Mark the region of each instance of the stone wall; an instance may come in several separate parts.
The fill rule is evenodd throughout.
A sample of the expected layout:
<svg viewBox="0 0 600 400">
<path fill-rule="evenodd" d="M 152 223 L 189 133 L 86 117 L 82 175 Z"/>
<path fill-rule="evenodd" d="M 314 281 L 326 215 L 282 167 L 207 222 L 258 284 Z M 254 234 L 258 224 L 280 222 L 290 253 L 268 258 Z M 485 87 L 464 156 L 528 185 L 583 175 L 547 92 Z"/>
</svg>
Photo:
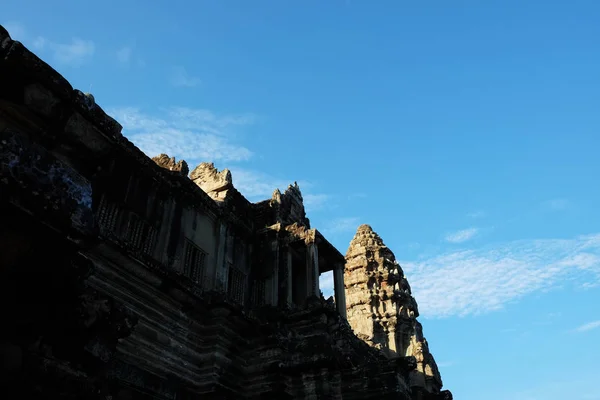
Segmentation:
<svg viewBox="0 0 600 400">
<path fill-rule="evenodd" d="M 332 302 L 319 297 L 318 276 L 322 268 L 344 265 L 344 258 L 308 222 L 299 187 L 291 184 L 283 194 L 277 189 L 271 199 L 253 205 L 234 188 L 229 170 L 219 171 L 205 162 L 189 173 L 188 164 L 163 154 L 150 159 L 121 134 L 121 125 L 103 111 L 92 96 L 76 90 L 60 75 L 0 28 L 0 291 L 3 329 L 0 333 L 0 397 L 8 399 L 28 398 L 117 399 L 242 399 L 265 398 L 323 399 L 418 398 L 409 385 L 409 377 L 418 366 L 415 356 L 388 358 L 356 337 Z"/>
</svg>

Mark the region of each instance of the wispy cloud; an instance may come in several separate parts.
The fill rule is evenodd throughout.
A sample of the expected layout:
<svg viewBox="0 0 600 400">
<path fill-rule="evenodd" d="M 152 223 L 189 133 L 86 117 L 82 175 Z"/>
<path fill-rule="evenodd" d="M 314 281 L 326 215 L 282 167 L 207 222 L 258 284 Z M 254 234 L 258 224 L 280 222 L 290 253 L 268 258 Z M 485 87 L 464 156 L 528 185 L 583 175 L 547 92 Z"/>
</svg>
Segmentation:
<svg viewBox="0 0 600 400">
<path fill-rule="evenodd" d="M 471 239 L 480 231 L 476 228 L 470 228 L 462 230 L 452 233 L 446 235 L 445 240 L 451 243 L 460 243 L 465 242 Z"/>
<path fill-rule="evenodd" d="M 251 201 L 256 201 L 270 198 L 275 189 L 285 190 L 291 182 L 262 172 L 238 167 L 232 167 L 230 169 L 232 173 L 233 185 Z"/>
<path fill-rule="evenodd" d="M 303 195 L 304 203 L 306 211 L 309 212 L 317 210 L 323 208 L 329 200 L 330 200 L 331 196 L 324 194 L 309 194 L 311 193 Z"/>
<path fill-rule="evenodd" d="M 600 234 L 596 234 L 568 239 L 554 239 L 511 242 L 493 247 L 453 252 L 412 262 L 403 262 L 402 265 L 410 281 L 421 312 L 425 317 L 442 317 L 485 313 L 502 308 L 508 303 L 535 292 L 550 290 L 569 284 L 582 287 L 589 282 L 600 282 Z"/>
<path fill-rule="evenodd" d="M 344 217 L 340 218 L 336 218 L 331 220 L 323 227 L 323 231 L 328 234 L 333 235 L 344 233 L 354 232 L 360 224 L 360 219 L 357 217 Z"/>
<path fill-rule="evenodd" d="M 236 126 L 245 126 L 254 124 L 257 118 L 254 114 L 248 113 L 221 115 L 218 115 L 206 109 L 198 109 L 183 107 L 171 107 L 169 110 L 169 117 L 175 120 L 179 127 L 186 129 L 194 129 L 200 126 L 211 133 L 220 134 L 226 133 L 230 135 L 232 131 L 224 131 L 226 128 Z"/>
<path fill-rule="evenodd" d="M 598 282 L 587 282 L 582 285 L 583 288 L 586 289 L 592 289 L 598 287 L 600 287 L 600 281 Z"/>
<path fill-rule="evenodd" d="M 237 166 L 230 167 L 234 186 L 251 201 L 258 201 L 270 198 L 275 190 L 278 189 L 284 193 L 288 186 L 295 181 L 292 179 L 286 179 L 262 172 Z M 323 207 L 326 202 L 331 198 L 328 194 L 310 192 L 316 188 L 308 182 L 299 181 L 298 184 L 302 193 L 305 209 L 308 212 L 313 212 Z"/>
<path fill-rule="evenodd" d="M 162 111 L 161 116 L 154 116 L 147 114 L 136 108 L 117 108 L 108 110 L 124 127 L 125 134 L 145 153 L 151 157 L 165 152 L 171 156 L 185 159 L 191 163 L 195 161 L 236 161 L 247 160 L 252 156 L 252 152 L 244 146 L 231 142 L 226 134 L 237 125 L 245 125 L 231 116 L 218 116 L 207 110 L 197 110 L 177 108 L 170 108 Z M 203 115 L 203 118 L 187 118 L 186 114 Z"/>
<path fill-rule="evenodd" d="M 275 189 L 285 190 L 294 180 L 275 176 L 238 165 L 229 165 L 225 163 L 236 163 L 248 161 L 254 156 L 253 152 L 239 142 L 243 135 L 238 130 L 253 124 L 257 118 L 251 113 L 219 115 L 208 110 L 179 107 L 170 107 L 152 115 L 132 107 L 107 109 L 109 113 L 123 125 L 125 135 L 149 157 L 164 153 L 187 161 L 191 169 L 204 160 L 214 162 L 221 168 L 230 168 L 234 186 L 252 202 L 270 198 Z M 330 196 L 306 191 L 313 186 L 300 180 L 299 184 L 303 193 L 307 211 L 315 210 L 324 204 Z"/>
<path fill-rule="evenodd" d="M 441 362 L 438 362 L 437 365 L 440 368 L 447 368 L 455 365 L 456 363 L 452 361 L 445 361 Z"/>
<path fill-rule="evenodd" d="M 470 218 L 474 218 L 474 219 L 478 218 L 482 218 L 486 216 L 486 214 L 484 211 L 480 210 L 466 214 Z"/>
<path fill-rule="evenodd" d="M 57 62 L 77 67 L 80 66 L 89 60 L 93 55 L 95 51 L 95 46 L 93 42 L 88 40 L 84 40 L 79 38 L 73 38 L 70 43 L 49 43 L 54 53 L 54 57 Z"/>
<path fill-rule="evenodd" d="M 62 43 L 54 42 L 44 37 L 38 36 L 33 43 L 34 48 L 38 50 L 47 50 L 51 51 L 54 62 L 63 65 L 74 67 L 79 67 L 91 60 L 95 52 L 95 46 L 93 42 L 89 40 L 84 40 L 80 38 L 72 38 L 70 42 Z"/>
<path fill-rule="evenodd" d="M 573 330 L 575 331 L 574 332 L 580 333 L 589 331 L 598 328 L 600 328 L 600 320 L 596 320 L 598 321 L 593 321 L 582 325 Z"/>
<path fill-rule="evenodd" d="M 171 72 L 170 79 L 171 84 L 177 87 L 193 87 L 197 86 L 201 83 L 200 79 L 196 77 L 190 76 L 184 67 L 180 66 L 177 66 L 172 68 Z"/>
<path fill-rule="evenodd" d="M 15 22 L 11 22 L 3 24 L 13 39 L 18 40 L 40 52 L 49 52 L 54 63 L 62 66 L 79 67 L 91 60 L 95 52 L 95 45 L 93 41 L 83 39 L 76 37 L 67 42 L 57 42 L 49 39 L 43 36 L 32 36 L 25 28 L 22 24 Z"/>
</svg>

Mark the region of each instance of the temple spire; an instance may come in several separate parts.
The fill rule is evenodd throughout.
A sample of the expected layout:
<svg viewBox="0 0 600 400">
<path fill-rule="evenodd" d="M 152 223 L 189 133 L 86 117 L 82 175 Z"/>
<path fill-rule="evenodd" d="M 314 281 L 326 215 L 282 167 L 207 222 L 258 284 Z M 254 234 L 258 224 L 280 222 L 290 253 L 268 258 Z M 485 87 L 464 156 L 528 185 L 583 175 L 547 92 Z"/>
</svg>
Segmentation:
<svg viewBox="0 0 600 400">
<path fill-rule="evenodd" d="M 411 373 L 410 384 L 414 392 L 424 391 L 430 393 L 440 393 L 442 382 L 435 360 L 429 351 L 427 342 L 422 333 L 422 326 L 417 320 L 418 308 L 405 275 L 394 254 L 385 244 L 379 235 L 368 225 L 360 225 L 346 253 L 345 282 L 347 309 L 347 318 L 356 335 L 368 344 L 383 351 L 390 358 L 396 357 L 413 356 L 417 359 L 417 369 Z"/>
</svg>

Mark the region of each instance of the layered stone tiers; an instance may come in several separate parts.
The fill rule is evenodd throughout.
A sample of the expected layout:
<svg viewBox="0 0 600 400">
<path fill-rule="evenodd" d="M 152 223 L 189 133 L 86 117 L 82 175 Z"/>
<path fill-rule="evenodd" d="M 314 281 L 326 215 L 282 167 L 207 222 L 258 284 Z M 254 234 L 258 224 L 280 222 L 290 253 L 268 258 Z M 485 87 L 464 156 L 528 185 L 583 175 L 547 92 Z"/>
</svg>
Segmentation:
<svg viewBox="0 0 600 400">
<path fill-rule="evenodd" d="M 309 222 L 298 184 L 274 192 L 271 199 L 252 204 L 234 187 L 229 170 L 218 171 L 212 163 L 202 163 L 191 171 L 186 162 L 163 154 L 150 159 L 121 134 L 122 126 L 102 110 L 92 95 L 73 89 L 69 82 L 0 27 L 0 286 L 2 325 L 0 332 L 0 399 L 43 399 L 421 399 L 448 398 L 417 321 L 416 303 L 393 255 L 367 226 L 361 227 L 346 258 Z M 334 271 L 335 299 L 324 300 L 319 290 L 319 274 Z"/>
</svg>

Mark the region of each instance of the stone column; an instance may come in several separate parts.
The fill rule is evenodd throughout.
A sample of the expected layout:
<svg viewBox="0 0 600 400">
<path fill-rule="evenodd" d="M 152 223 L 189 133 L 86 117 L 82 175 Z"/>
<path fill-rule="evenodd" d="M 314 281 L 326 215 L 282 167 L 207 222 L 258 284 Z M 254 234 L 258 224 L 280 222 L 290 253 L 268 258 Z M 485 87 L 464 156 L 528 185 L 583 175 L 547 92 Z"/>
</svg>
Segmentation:
<svg viewBox="0 0 600 400">
<path fill-rule="evenodd" d="M 316 242 L 312 242 L 307 245 L 307 274 L 308 292 L 308 296 L 319 296 L 319 271 L 318 248 Z"/>
<path fill-rule="evenodd" d="M 288 244 L 286 259 L 286 266 L 285 264 L 286 272 L 286 278 L 287 276 L 286 285 L 286 296 L 285 300 L 288 307 L 292 304 L 292 286 L 293 282 L 292 278 L 293 268 L 292 269 L 293 263 L 293 258 L 291 250 Z"/>
<path fill-rule="evenodd" d="M 271 247 L 273 260 L 273 272 L 271 278 L 271 283 L 270 304 L 276 307 L 278 303 L 279 291 L 279 240 L 272 241 Z"/>
<path fill-rule="evenodd" d="M 390 351 L 390 353 L 389 351 L 391 357 L 396 357 L 401 355 L 398 352 L 397 344 L 396 329 L 396 325 L 394 321 L 390 321 L 389 325 L 388 326 L 388 347 Z"/>
<path fill-rule="evenodd" d="M 344 275 L 344 263 L 339 263 L 334 266 L 333 274 L 334 280 L 334 290 L 336 307 L 340 315 L 345 319 L 347 319 L 346 302 L 345 294 Z"/>
<path fill-rule="evenodd" d="M 219 235 L 217 241 L 217 255 L 216 259 L 215 280 L 215 284 L 214 286 L 215 290 L 220 291 L 226 292 L 227 288 L 227 282 L 228 278 L 227 273 L 226 259 L 227 237 L 227 226 L 222 222 L 217 222 L 219 225 Z"/>
<path fill-rule="evenodd" d="M 164 202 L 164 210 L 160 228 L 156 244 L 154 251 L 154 257 L 161 261 L 165 264 L 168 264 L 168 255 L 167 248 L 169 239 L 172 232 L 174 212 L 175 206 L 175 200 L 170 198 Z"/>
</svg>

